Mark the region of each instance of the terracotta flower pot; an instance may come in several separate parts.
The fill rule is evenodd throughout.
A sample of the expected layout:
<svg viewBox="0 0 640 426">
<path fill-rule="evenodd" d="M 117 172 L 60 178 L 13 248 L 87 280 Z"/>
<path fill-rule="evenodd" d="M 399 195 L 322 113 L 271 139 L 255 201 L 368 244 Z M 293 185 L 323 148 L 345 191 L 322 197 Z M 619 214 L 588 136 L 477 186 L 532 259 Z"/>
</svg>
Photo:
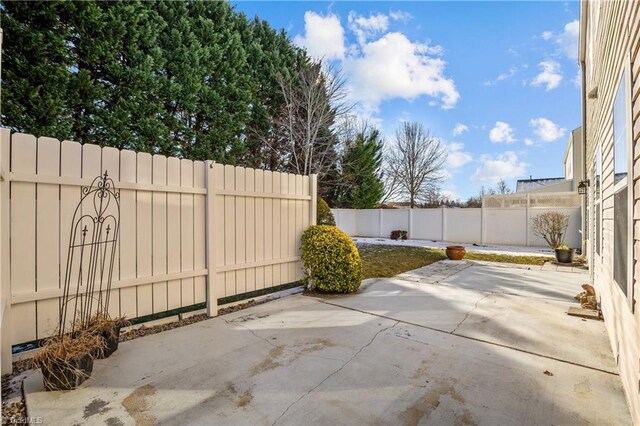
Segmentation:
<svg viewBox="0 0 640 426">
<path fill-rule="evenodd" d="M 446 253 L 447 257 L 451 260 L 462 260 L 464 257 L 466 253 L 464 246 L 447 246 L 446 249 Z"/>
</svg>

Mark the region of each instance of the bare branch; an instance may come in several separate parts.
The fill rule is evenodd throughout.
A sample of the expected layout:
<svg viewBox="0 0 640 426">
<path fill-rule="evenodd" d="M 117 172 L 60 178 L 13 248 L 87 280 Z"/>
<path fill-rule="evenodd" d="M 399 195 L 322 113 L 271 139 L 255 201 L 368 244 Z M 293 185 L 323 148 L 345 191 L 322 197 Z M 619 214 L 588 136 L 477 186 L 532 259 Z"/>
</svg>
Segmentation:
<svg viewBox="0 0 640 426">
<path fill-rule="evenodd" d="M 445 147 L 439 139 L 431 136 L 418 122 L 404 122 L 396 132 L 395 142 L 387 154 L 385 171 L 386 179 L 386 192 L 385 201 L 397 196 L 408 198 L 412 209 L 420 201 L 426 201 L 430 194 L 437 190 L 440 183 L 444 181 L 443 167 L 447 157 Z"/>
</svg>

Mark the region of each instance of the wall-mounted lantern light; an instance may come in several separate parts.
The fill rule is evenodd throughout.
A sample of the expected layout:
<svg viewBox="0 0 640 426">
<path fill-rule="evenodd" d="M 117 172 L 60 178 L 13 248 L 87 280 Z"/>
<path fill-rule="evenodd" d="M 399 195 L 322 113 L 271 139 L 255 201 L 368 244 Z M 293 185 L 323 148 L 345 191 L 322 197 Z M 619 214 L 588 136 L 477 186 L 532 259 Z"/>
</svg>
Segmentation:
<svg viewBox="0 0 640 426">
<path fill-rule="evenodd" d="M 587 194 L 588 188 L 590 186 L 590 182 L 587 178 L 587 180 L 580 181 L 577 188 L 578 192 L 578 194 L 583 195 Z"/>
</svg>

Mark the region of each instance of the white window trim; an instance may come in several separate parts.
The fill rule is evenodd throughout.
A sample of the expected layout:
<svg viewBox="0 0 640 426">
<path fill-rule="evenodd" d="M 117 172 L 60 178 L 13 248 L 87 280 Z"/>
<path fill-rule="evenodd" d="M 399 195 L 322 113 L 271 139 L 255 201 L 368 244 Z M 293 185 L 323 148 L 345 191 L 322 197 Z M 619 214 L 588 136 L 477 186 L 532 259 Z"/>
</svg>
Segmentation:
<svg viewBox="0 0 640 426">
<path fill-rule="evenodd" d="M 603 213 L 603 181 L 602 158 L 602 142 L 599 142 L 595 152 L 593 176 L 594 180 L 593 203 L 594 208 L 593 219 L 594 226 L 593 231 L 593 246 L 594 258 L 597 258 L 601 266 L 604 258 L 603 253 L 604 246 Z M 599 184 L 597 188 L 595 186 L 598 173 L 598 168 L 600 173 Z M 596 200 L 596 190 L 598 193 L 598 197 Z M 599 247 L 599 251 L 595 251 L 596 247 Z M 596 208 L 599 214 L 596 217 Z M 598 226 L 600 231 L 598 234 L 597 230 Z M 598 216 L 599 221 L 595 222 Z"/>
<path fill-rule="evenodd" d="M 623 76 L 625 79 L 626 127 L 627 147 L 627 178 L 615 184 L 615 167 L 616 163 L 615 154 L 615 138 L 612 145 L 613 154 L 613 170 L 614 186 L 612 196 L 613 196 L 627 185 L 627 272 L 627 290 L 626 295 L 622 294 L 622 296 L 627 298 L 628 307 L 633 312 L 634 307 L 633 258 L 634 231 L 633 220 L 633 197 L 634 199 L 632 178 L 633 170 L 633 135 L 631 66 L 630 53 L 625 54 L 623 66 L 617 77 L 616 94 Z M 618 291 L 623 292 L 613 276 L 613 270 L 614 254 L 612 249 L 611 257 L 612 267 L 611 271 L 613 280 Z M 613 98 L 611 109 L 613 115 L 616 95 Z M 613 233 L 611 238 L 616 238 Z M 601 189 L 603 187 L 601 178 Z M 612 248 L 615 244 L 613 240 Z"/>
</svg>

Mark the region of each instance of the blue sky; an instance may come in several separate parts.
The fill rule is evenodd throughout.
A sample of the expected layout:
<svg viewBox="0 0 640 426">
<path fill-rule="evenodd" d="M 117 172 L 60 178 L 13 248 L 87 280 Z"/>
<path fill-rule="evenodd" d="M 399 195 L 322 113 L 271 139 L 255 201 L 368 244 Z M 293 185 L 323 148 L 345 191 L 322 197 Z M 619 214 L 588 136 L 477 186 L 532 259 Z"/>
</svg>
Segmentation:
<svg viewBox="0 0 640 426">
<path fill-rule="evenodd" d="M 400 122 L 407 120 L 420 122 L 447 145 L 449 155 L 443 192 L 463 200 L 503 178 L 514 189 L 517 178 L 562 177 L 564 155 L 570 130 L 580 126 L 580 96 L 577 57 L 579 2 L 543 2 L 304 2 L 241 2 L 233 3 L 238 11 L 267 20 L 273 27 L 285 29 L 294 43 L 307 48 L 310 55 L 332 61 L 344 70 L 352 100 L 357 103 L 358 114 L 376 124 L 389 142 Z"/>
</svg>

